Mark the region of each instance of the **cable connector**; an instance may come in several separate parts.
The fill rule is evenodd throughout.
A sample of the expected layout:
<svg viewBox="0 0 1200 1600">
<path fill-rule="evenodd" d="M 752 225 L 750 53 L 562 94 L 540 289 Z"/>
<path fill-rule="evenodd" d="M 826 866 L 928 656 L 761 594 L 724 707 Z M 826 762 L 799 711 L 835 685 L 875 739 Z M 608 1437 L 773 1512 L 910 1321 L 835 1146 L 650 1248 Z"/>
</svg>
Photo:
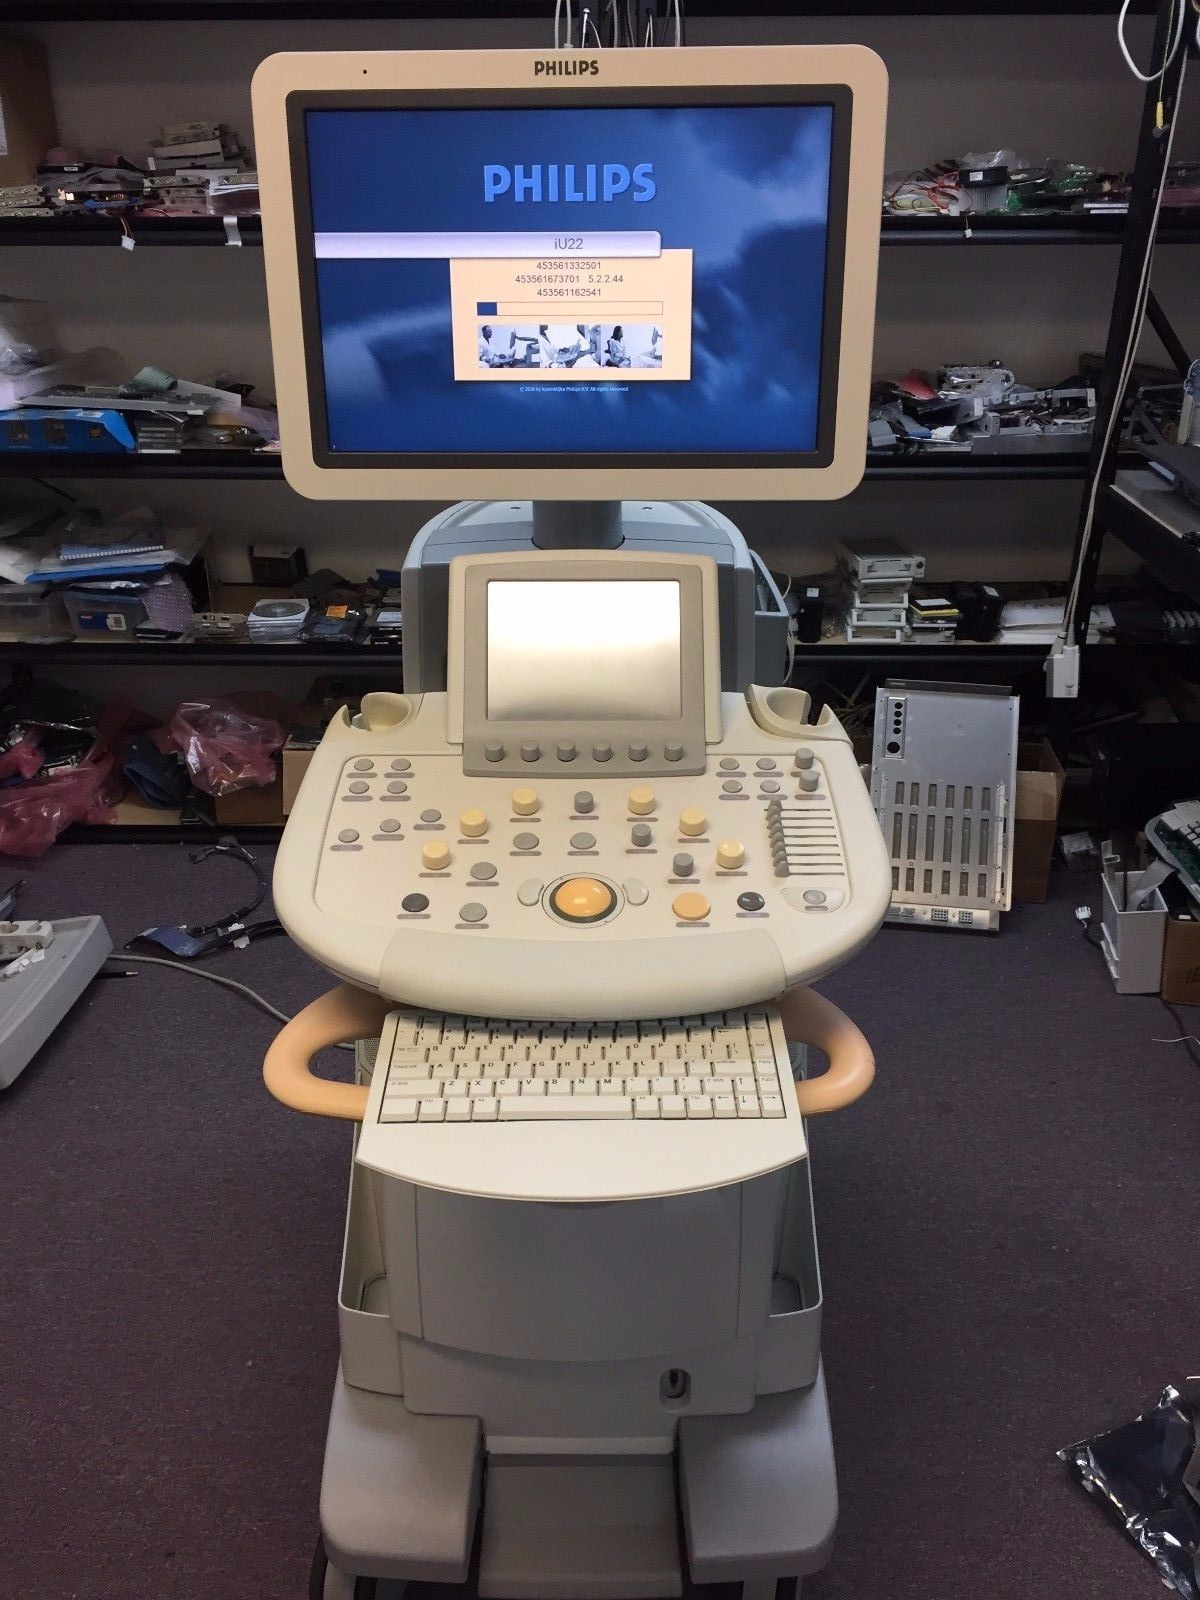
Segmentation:
<svg viewBox="0 0 1200 1600">
<path fill-rule="evenodd" d="M 1093 912 L 1090 906 L 1085 904 L 1076 905 L 1074 912 L 1074 918 L 1086 928 L 1090 923 L 1093 917 Z"/>
<path fill-rule="evenodd" d="M 1048 697 L 1052 699 L 1076 699 L 1079 694 L 1080 651 L 1077 644 L 1067 642 L 1060 637 L 1055 642 L 1046 660 L 1045 671 Z"/>
</svg>

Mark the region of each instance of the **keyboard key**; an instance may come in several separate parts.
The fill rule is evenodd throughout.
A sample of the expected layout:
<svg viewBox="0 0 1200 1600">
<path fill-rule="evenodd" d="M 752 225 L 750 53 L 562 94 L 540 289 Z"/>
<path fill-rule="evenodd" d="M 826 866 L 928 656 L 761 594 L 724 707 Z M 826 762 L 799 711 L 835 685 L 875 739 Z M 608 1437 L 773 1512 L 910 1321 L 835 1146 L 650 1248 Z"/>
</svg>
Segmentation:
<svg viewBox="0 0 1200 1600">
<path fill-rule="evenodd" d="M 705 1094 L 690 1094 L 686 1101 L 688 1119 L 711 1119 L 713 1115 L 713 1105 L 712 1098 Z"/>
<path fill-rule="evenodd" d="M 507 1097 L 517 1096 L 519 1092 L 519 1081 L 507 1079 L 494 1084 L 496 1097 L 502 1100 Z"/>
<path fill-rule="evenodd" d="M 521 1078 L 519 1082 L 520 1093 L 524 1095 L 545 1095 L 545 1086 L 544 1080 L 533 1078 Z"/>
<path fill-rule="evenodd" d="M 574 1097 L 586 1099 L 596 1096 L 598 1087 L 596 1080 L 578 1079 L 572 1079 L 571 1084 Z"/>
<path fill-rule="evenodd" d="M 644 1076 L 637 1075 L 626 1077 L 622 1080 L 626 1091 L 632 1096 L 648 1096 L 650 1092 L 650 1079 Z"/>
<path fill-rule="evenodd" d="M 686 1116 L 686 1104 L 683 1096 L 675 1094 L 661 1096 L 661 1114 L 664 1119 L 679 1119 Z"/>
<path fill-rule="evenodd" d="M 418 1112 L 418 1101 L 414 1098 L 397 1098 L 385 1101 L 382 1108 L 380 1120 L 385 1123 L 404 1122 L 413 1122 L 417 1120 Z"/>
<path fill-rule="evenodd" d="M 441 1096 L 448 1101 L 455 1099 L 464 1100 L 468 1098 L 468 1085 L 466 1081 L 456 1080 L 443 1083 Z"/>
<path fill-rule="evenodd" d="M 607 1079 L 597 1083 L 598 1093 L 602 1096 L 610 1096 L 628 1094 L 624 1082 L 620 1079 Z"/>
<path fill-rule="evenodd" d="M 758 1118 L 760 1114 L 758 1097 L 756 1093 L 742 1093 L 736 1094 L 738 1118 Z"/>
<path fill-rule="evenodd" d="M 418 1121 L 423 1122 L 439 1122 L 445 1119 L 445 1103 L 440 1099 L 425 1098 L 420 1101 Z"/>
<path fill-rule="evenodd" d="M 489 1098 L 494 1098 L 496 1083 L 485 1080 L 471 1080 L 469 1086 L 469 1094 L 472 1099 Z"/>
<path fill-rule="evenodd" d="M 580 1100 L 552 1096 L 541 1099 L 511 1098 L 499 1102 L 499 1120 L 512 1121 L 558 1120 L 562 1121 L 627 1120 L 631 1118 L 630 1100 L 626 1097 L 612 1099 L 597 1097 Z"/>
<path fill-rule="evenodd" d="M 471 1117 L 473 1122 L 497 1120 L 499 1102 L 493 1097 L 485 1097 L 472 1100 L 471 1105 Z"/>
<path fill-rule="evenodd" d="M 705 1080 L 705 1091 L 714 1095 L 718 1094 L 729 1095 L 733 1093 L 733 1081 L 730 1076 L 722 1075 L 714 1075 Z"/>
<path fill-rule="evenodd" d="M 440 1096 L 444 1084 L 442 1080 L 427 1076 L 423 1078 L 401 1079 L 395 1085 L 390 1077 L 385 1092 L 385 1097 L 395 1092 L 404 1095 L 421 1097 L 426 1096 Z"/>
<path fill-rule="evenodd" d="M 565 1079 L 555 1079 L 546 1083 L 546 1091 L 547 1097 L 570 1097 L 572 1086 L 571 1080 Z"/>
<path fill-rule="evenodd" d="M 646 1095 L 638 1095 L 634 1101 L 634 1114 L 636 1119 L 658 1119 L 659 1113 L 657 1097 Z"/>
<path fill-rule="evenodd" d="M 734 1080 L 735 1093 L 744 1094 L 750 1094 L 756 1098 L 757 1083 L 753 1074 L 738 1074 Z"/>
<path fill-rule="evenodd" d="M 715 1118 L 731 1118 L 737 1116 L 737 1107 L 733 1094 L 715 1094 L 713 1098 L 713 1112 Z"/>
<path fill-rule="evenodd" d="M 684 1095 L 697 1095 L 703 1092 L 705 1085 L 709 1080 L 696 1075 L 690 1075 L 678 1081 L 678 1092 Z"/>
<path fill-rule="evenodd" d="M 659 1077 L 652 1080 L 650 1087 L 650 1093 L 657 1096 L 672 1095 L 676 1094 L 676 1080 L 671 1077 Z"/>
<path fill-rule="evenodd" d="M 762 1116 L 769 1118 L 779 1118 L 785 1116 L 785 1109 L 782 1097 L 777 1094 L 764 1094 L 761 1098 Z"/>
<path fill-rule="evenodd" d="M 472 1120 L 472 1104 L 466 1097 L 448 1101 L 446 1108 L 446 1122 L 466 1122 Z"/>
</svg>

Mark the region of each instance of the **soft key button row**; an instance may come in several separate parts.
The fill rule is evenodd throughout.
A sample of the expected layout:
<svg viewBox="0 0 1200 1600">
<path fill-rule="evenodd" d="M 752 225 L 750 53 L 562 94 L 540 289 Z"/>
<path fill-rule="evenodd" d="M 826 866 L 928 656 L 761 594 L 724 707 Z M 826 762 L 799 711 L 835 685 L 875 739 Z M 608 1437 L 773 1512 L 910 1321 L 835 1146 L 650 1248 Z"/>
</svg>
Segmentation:
<svg viewBox="0 0 1200 1600">
<path fill-rule="evenodd" d="M 784 1093 L 790 1086 L 790 1065 L 777 1057 L 776 1043 L 765 1011 L 738 1011 L 638 1023 L 523 1023 L 408 1012 L 399 1019 L 380 1111 L 381 1122 L 420 1122 L 773 1119 L 786 1116 Z"/>
<path fill-rule="evenodd" d="M 557 740 L 553 747 L 544 747 L 535 737 L 518 741 L 516 748 L 521 760 L 532 765 L 544 761 L 568 764 L 576 760 L 580 752 L 575 742 L 569 739 Z M 652 751 L 650 744 L 644 739 L 636 738 L 629 741 L 625 748 L 625 754 L 630 761 L 643 762 L 650 758 Z M 494 739 L 486 742 L 482 749 L 487 762 L 498 763 L 506 760 L 510 752 L 502 740 Z M 590 747 L 591 761 L 603 764 L 613 759 L 615 749 L 609 740 L 596 740 Z M 686 747 L 678 741 L 667 741 L 662 747 L 662 755 L 668 763 L 680 763 L 686 755 Z"/>
</svg>

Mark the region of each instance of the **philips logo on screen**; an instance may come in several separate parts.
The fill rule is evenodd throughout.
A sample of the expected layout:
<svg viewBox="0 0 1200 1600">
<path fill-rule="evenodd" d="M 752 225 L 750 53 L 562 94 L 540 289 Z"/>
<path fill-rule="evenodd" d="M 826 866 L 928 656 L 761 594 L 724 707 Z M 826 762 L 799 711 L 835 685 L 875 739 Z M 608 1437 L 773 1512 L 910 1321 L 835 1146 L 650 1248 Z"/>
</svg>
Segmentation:
<svg viewBox="0 0 1200 1600">
<path fill-rule="evenodd" d="M 489 204 L 506 197 L 517 203 L 582 203 L 609 202 L 628 192 L 635 203 L 653 201 L 656 191 L 652 162 L 631 167 L 618 163 L 576 165 L 568 163 L 563 165 L 549 164 L 512 165 L 486 164 L 483 169 L 484 201 Z"/>
<path fill-rule="evenodd" d="M 568 58 L 564 59 L 540 58 L 534 62 L 534 75 L 578 76 L 582 75 L 597 76 L 599 72 L 599 61 L 594 58 Z"/>
</svg>

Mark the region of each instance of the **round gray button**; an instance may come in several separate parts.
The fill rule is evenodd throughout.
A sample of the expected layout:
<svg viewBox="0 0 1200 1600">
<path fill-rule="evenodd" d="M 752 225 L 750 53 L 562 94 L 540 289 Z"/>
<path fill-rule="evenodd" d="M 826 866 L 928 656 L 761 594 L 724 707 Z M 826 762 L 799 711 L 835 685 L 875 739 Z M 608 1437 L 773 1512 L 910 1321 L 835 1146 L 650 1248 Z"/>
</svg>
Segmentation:
<svg viewBox="0 0 1200 1600">
<path fill-rule="evenodd" d="M 722 782 L 722 788 L 723 792 L 731 794 L 741 793 L 743 789 L 743 785 L 738 781 L 733 779 L 727 779 Z"/>
<path fill-rule="evenodd" d="M 574 810 L 577 815 L 590 815 L 595 810 L 595 802 L 593 794 L 589 791 L 578 791 L 574 797 Z"/>
<path fill-rule="evenodd" d="M 626 879 L 622 885 L 628 904 L 635 906 L 639 906 L 645 903 L 649 897 L 649 891 L 647 887 L 640 879 Z"/>
<path fill-rule="evenodd" d="M 801 747 L 795 751 L 793 759 L 794 767 L 798 770 L 806 770 L 812 767 L 814 763 L 814 754 L 812 750 L 806 747 Z"/>
<path fill-rule="evenodd" d="M 771 779 L 763 779 L 760 784 L 760 793 L 778 793 L 781 787 L 778 781 Z"/>
<path fill-rule="evenodd" d="M 595 761 L 602 762 L 610 760 L 613 753 L 611 743 L 605 739 L 593 743 L 592 750 L 592 756 Z"/>
<path fill-rule="evenodd" d="M 423 822 L 430 823 L 435 823 L 441 821 L 442 813 L 437 809 L 430 808 L 422 811 L 420 815 Z"/>
<path fill-rule="evenodd" d="M 636 823 L 631 830 L 631 837 L 633 845 L 640 848 L 648 846 L 651 842 L 652 836 L 652 831 L 649 825 L 645 823 Z"/>
<path fill-rule="evenodd" d="M 667 742 L 664 747 L 664 754 L 667 761 L 672 762 L 677 762 L 683 759 L 684 753 L 684 747 L 681 743 L 675 742 Z"/>
<path fill-rule="evenodd" d="M 469 902 L 460 907 L 459 917 L 462 922 L 475 923 L 483 922 L 487 915 L 487 907 L 477 902 Z"/>
<path fill-rule="evenodd" d="M 672 864 L 675 877 L 691 877 L 694 872 L 694 857 L 689 853 L 681 852 L 674 855 Z"/>
<path fill-rule="evenodd" d="M 497 869 L 493 863 L 486 861 L 475 864 L 471 870 L 471 876 L 480 881 L 490 881 L 496 877 Z"/>
<path fill-rule="evenodd" d="M 576 746 L 573 741 L 563 740 L 557 742 L 556 753 L 558 760 L 568 762 L 575 759 L 577 753 Z"/>
<path fill-rule="evenodd" d="M 343 843 L 355 843 L 359 838 L 359 834 L 357 830 L 351 828 L 341 829 L 338 835 L 339 841 Z"/>
<path fill-rule="evenodd" d="M 387 834 L 393 834 L 398 832 L 401 825 L 399 820 L 395 818 L 386 818 L 380 824 L 380 832 Z"/>
<path fill-rule="evenodd" d="M 395 758 L 390 764 L 390 770 L 399 773 L 405 773 L 411 771 L 411 761 L 407 758 Z"/>
<path fill-rule="evenodd" d="M 596 843 L 595 836 L 588 832 L 577 832 L 570 837 L 570 844 L 572 849 L 581 850 L 590 850 L 594 848 Z"/>
<path fill-rule="evenodd" d="M 485 742 L 484 751 L 485 759 L 490 762 L 498 762 L 504 759 L 505 753 L 505 748 L 502 742 L 497 740 L 493 740 Z"/>
<path fill-rule="evenodd" d="M 362 772 L 368 772 L 373 770 L 374 764 L 373 760 L 365 758 L 355 760 L 353 764 L 354 770 Z"/>
<path fill-rule="evenodd" d="M 523 741 L 520 746 L 520 755 L 522 760 L 526 762 L 533 762 L 539 760 L 541 753 L 540 746 L 537 741 Z"/>
<path fill-rule="evenodd" d="M 646 759 L 649 753 L 648 746 L 645 740 L 631 740 L 628 746 L 628 755 L 631 760 L 640 762 Z"/>
<path fill-rule="evenodd" d="M 739 763 L 738 759 L 733 757 L 720 758 L 719 764 L 720 768 L 727 771 L 737 770 Z"/>
<path fill-rule="evenodd" d="M 819 774 L 814 771 L 802 771 L 799 775 L 798 781 L 799 789 L 803 792 L 815 792 L 819 787 Z"/>
<path fill-rule="evenodd" d="M 756 768 L 761 771 L 771 771 L 775 770 L 777 763 L 773 758 L 767 757 L 761 757 L 756 760 Z"/>
<path fill-rule="evenodd" d="M 387 793 L 397 795 L 408 793 L 408 783 L 402 780 L 394 780 L 387 783 Z"/>
<path fill-rule="evenodd" d="M 522 832 L 514 836 L 513 844 L 516 849 L 522 851 L 528 851 L 536 849 L 539 843 L 538 835 L 530 832 Z"/>
<path fill-rule="evenodd" d="M 525 906 L 532 906 L 538 904 L 542 891 L 542 881 L 537 879 L 530 879 L 522 882 L 517 891 L 518 902 Z"/>
<path fill-rule="evenodd" d="M 812 906 L 816 906 L 825 905 L 827 898 L 825 891 L 815 889 L 804 890 L 803 896 L 804 904 Z"/>
<path fill-rule="evenodd" d="M 370 786 L 368 782 L 361 780 L 351 781 L 348 787 L 349 793 L 354 794 L 364 794 L 369 792 Z"/>
</svg>

